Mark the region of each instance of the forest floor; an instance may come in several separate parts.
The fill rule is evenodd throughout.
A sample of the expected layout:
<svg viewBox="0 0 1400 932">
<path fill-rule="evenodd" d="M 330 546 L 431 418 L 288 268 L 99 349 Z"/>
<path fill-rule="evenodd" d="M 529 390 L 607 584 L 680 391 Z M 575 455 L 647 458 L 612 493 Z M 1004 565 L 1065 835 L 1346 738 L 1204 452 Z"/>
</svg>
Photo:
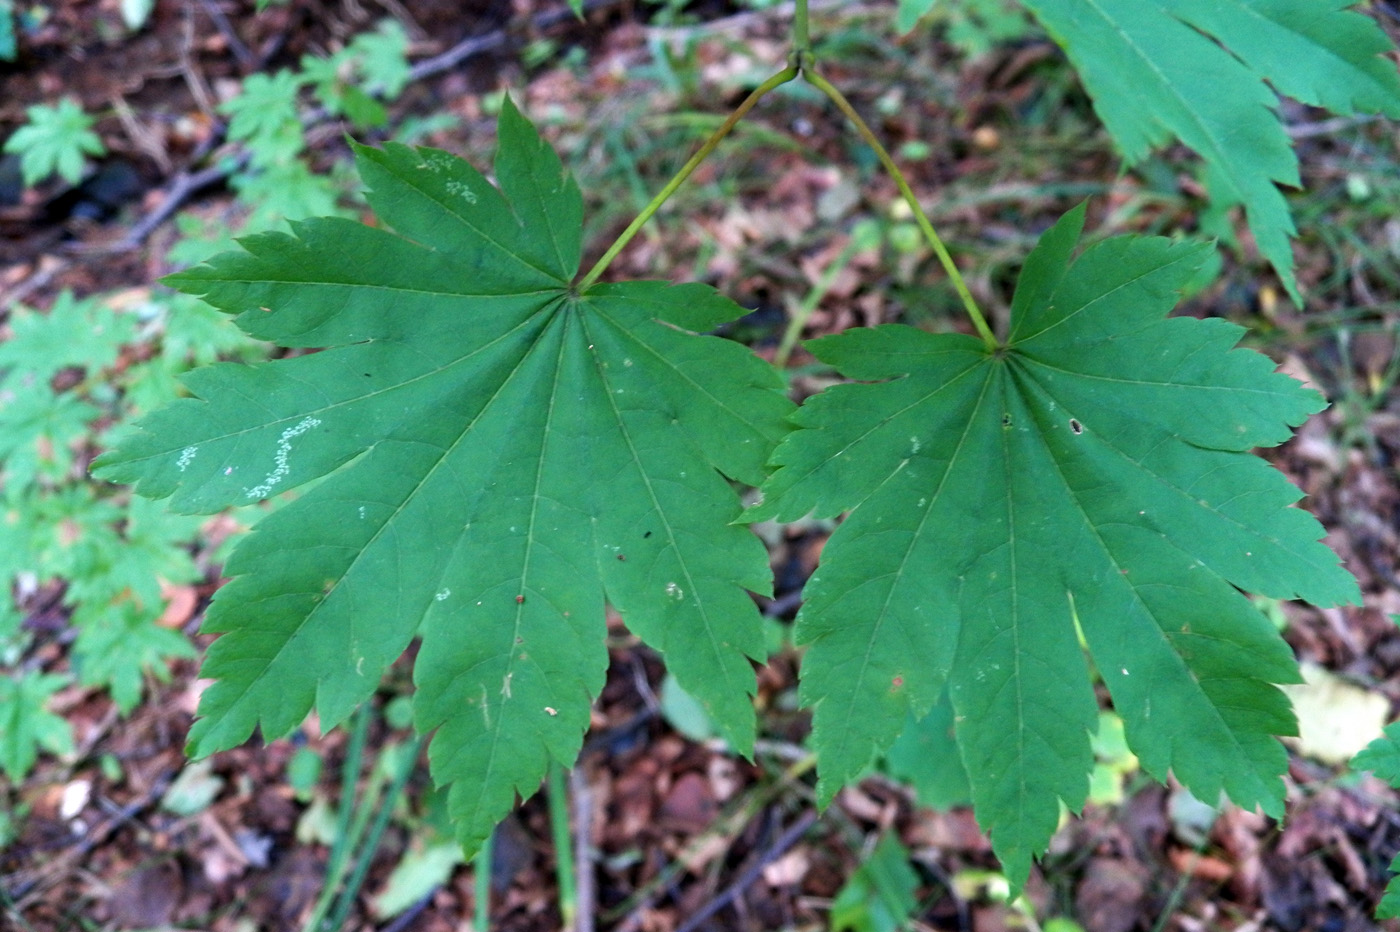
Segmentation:
<svg viewBox="0 0 1400 932">
<path fill-rule="evenodd" d="M 1016 271 L 1040 231 L 1087 196 L 1092 231 L 1239 235 L 1221 246 L 1222 276 L 1181 311 L 1249 326 L 1249 341 L 1334 400 L 1269 458 L 1299 486 L 1366 594 L 1360 608 L 1268 605 L 1300 659 L 1318 669 L 1288 773 L 1289 818 L 1283 823 L 1228 807 L 1217 812 L 1122 766 L 1115 791 L 1064 824 L 1020 903 L 1004 902 L 988 844 L 965 807 L 933 812 L 900 780 L 875 775 L 817 814 L 795 685 L 799 656 L 781 637 L 831 526 L 808 521 L 769 533 L 778 597 L 764 605 L 780 646 L 758 674 L 759 752 L 752 763 L 736 757 L 666 700 L 659 657 L 618 626 L 610 642 L 612 664 L 579 765 L 552 790 L 525 801 L 497 832 L 489 877 L 491 928 L 507 932 L 563 929 L 561 910 L 582 910 L 576 929 L 647 931 L 829 929 L 831 905 L 884 834 L 900 839 L 918 876 L 913 929 L 963 930 L 1040 929 L 1067 918 L 1089 932 L 1240 929 L 1343 932 L 1400 927 L 1371 919 L 1400 840 L 1400 799 L 1380 781 L 1347 771 L 1345 759 L 1400 710 L 1400 391 L 1395 388 L 1400 361 L 1400 151 L 1395 128 L 1288 109 L 1307 188 L 1294 196 L 1299 272 L 1310 306 L 1292 308 L 1233 216 L 1203 231 L 1201 187 L 1188 154 L 1172 150 L 1127 173 L 1056 47 L 1033 30 L 975 54 L 940 28 L 895 36 L 891 3 L 821 4 L 815 19 L 826 69 L 898 155 L 983 306 L 1004 317 Z M 182 232 L 160 217 L 176 193 L 182 214 L 213 224 L 235 223 L 235 152 L 212 105 L 253 73 L 272 73 L 393 17 L 411 38 L 410 62 L 423 62 L 475 38 L 472 55 L 411 83 L 389 106 L 391 127 L 416 120 L 422 140 L 482 163 L 492 150 L 498 91 L 507 89 L 582 179 L 595 257 L 763 73 L 780 69 L 786 51 L 783 7 L 762 11 L 718 1 L 688 4 L 688 19 L 668 22 L 654 3 L 601 2 L 580 23 L 545 0 L 298 0 L 256 11 L 251 0 L 161 0 L 138 32 L 125 28 L 117 0 L 54 0 L 0 75 L 0 134 L 22 123 L 26 106 L 70 96 L 96 114 L 108 164 L 124 165 L 115 195 L 53 183 L 31 191 L 0 191 L 0 308 L 51 306 L 60 291 L 117 296 L 152 290 Z M 343 784 L 358 789 L 364 812 L 398 754 L 413 746 L 395 715 L 394 696 L 407 690 L 409 658 L 386 681 L 363 755 L 348 754 L 349 736 L 308 723 L 293 740 L 247 745 L 191 766 L 182 751 L 200 690 L 196 662 L 178 659 L 127 716 L 104 691 L 72 684 L 49 705 L 73 725 L 75 752 L 44 756 L 24 780 L 3 784 L 12 825 L 0 862 L 0 929 L 22 932 L 140 929 L 246 932 L 302 929 L 329 879 Z M 895 190 L 829 107 L 800 89 L 772 95 L 612 267 L 612 275 L 707 281 L 754 311 L 732 334 L 771 358 L 792 315 L 808 313 L 803 337 L 896 320 L 942 330 L 959 327 L 956 304 L 934 261 L 908 244 Z M 343 929 L 448 932 L 470 928 L 479 894 L 472 867 L 454 862 L 424 770 L 413 771 L 348 910 Z M 22 607 L 44 670 L 66 669 L 62 589 L 28 595 Z M 205 646 L 198 621 L 221 576 L 207 561 L 203 580 L 172 590 L 163 623 Z M 326 170 L 347 156 L 342 125 L 325 121 L 311 135 L 313 164 Z M 799 397 L 829 378 L 799 346 L 787 362 Z M 570 807 L 576 850 L 556 856 L 549 805 Z M 881 235 L 853 246 L 854 228 L 870 220 Z M 871 905 L 858 928 L 888 929 Z M 1339 751 L 1321 739 L 1355 724 Z"/>
</svg>

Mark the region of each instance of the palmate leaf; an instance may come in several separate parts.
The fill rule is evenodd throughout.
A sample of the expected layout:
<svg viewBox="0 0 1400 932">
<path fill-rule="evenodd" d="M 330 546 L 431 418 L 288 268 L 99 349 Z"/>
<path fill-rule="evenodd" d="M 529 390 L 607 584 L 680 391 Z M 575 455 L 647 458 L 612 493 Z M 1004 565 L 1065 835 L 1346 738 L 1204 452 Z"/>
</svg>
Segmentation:
<svg viewBox="0 0 1400 932">
<path fill-rule="evenodd" d="M 1400 787 L 1400 723 L 1393 723 L 1385 728 L 1383 736 L 1376 739 L 1352 759 L 1351 766 L 1353 770 L 1369 770 L 1378 778 L 1387 782 L 1393 787 Z M 1400 918 L 1400 876 L 1394 876 L 1400 874 L 1400 854 L 1392 859 L 1389 869 L 1393 876 L 1389 879 L 1376 911 L 1377 918 L 1382 920 Z"/>
<path fill-rule="evenodd" d="M 65 676 L 30 672 L 0 676 L 0 771 L 12 780 L 22 781 L 33 767 L 41 749 L 57 754 L 68 754 L 73 751 L 72 730 L 66 719 L 46 709 L 49 698 L 70 681 Z"/>
<path fill-rule="evenodd" d="M 740 750 L 753 741 L 753 658 L 764 651 L 759 616 L 744 589 L 765 590 L 769 579 L 765 549 L 748 530 L 731 524 L 741 510 L 725 475 L 755 485 L 792 409 L 774 372 L 740 345 L 697 334 L 744 313 L 708 287 L 641 282 L 571 290 L 580 255 L 582 206 L 578 188 L 525 119 L 508 103 L 502 115 L 495 187 L 463 161 L 435 149 L 357 148 L 358 165 L 384 230 L 333 218 L 295 224 L 293 236 L 267 234 L 244 240 L 245 254 L 227 254 L 168 281 L 240 316 L 237 324 L 258 339 L 325 351 L 250 367 L 226 363 L 194 371 L 186 380 L 194 397 L 152 414 L 98 463 L 101 474 L 194 513 L 252 501 L 328 476 L 309 492 L 263 520 L 230 559 L 205 629 L 225 634 L 210 649 L 202 674 L 216 680 L 202 699 L 190 746 L 200 755 L 243 742 L 258 725 L 269 738 L 287 733 L 314 707 L 328 726 L 346 718 L 416 635 L 422 642 L 414 669 L 416 727 L 437 732 L 430 753 L 434 777 L 452 785 L 450 804 L 465 846 L 479 842 L 520 793 L 534 790 L 551 759 L 572 763 L 606 667 L 604 599 L 664 654 L 671 671 Z"/>
<path fill-rule="evenodd" d="M 74 615 L 78 634 L 72 652 L 73 664 L 83 685 L 106 686 L 122 715 L 129 714 L 141 701 L 145 676 L 148 671 L 163 683 L 169 680 L 167 661 L 174 658 L 192 658 L 197 656 L 188 639 L 179 632 L 154 623 L 151 613 L 132 602 L 116 602 L 107 604 L 85 603 L 79 606 Z"/>
<path fill-rule="evenodd" d="M 1007 346 L 991 353 L 975 338 L 889 326 L 814 340 L 812 352 L 861 384 L 841 385 L 807 401 L 796 418 L 802 428 L 782 442 L 755 518 L 852 512 L 829 541 L 798 620 L 796 638 L 807 646 L 800 695 L 814 710 L 813 741 L 821 770 L 819 794 L 825 800 L 894 740 L 909 711 L 923 716 L 948 684 L 975 808 L 1010 876 L 1021 880 L 1057 825 L 1059 800 L 1076 809 L 1085 797 L 1097 707 L 1079 631 L 1145 770 L 1161 779 L 1170 770 L 1200 798 L 1213 800 L 1223 790 L 1241 804 L 1280 812 L 1285 752 L 1272 736 L 1292 732 L 1293 716 L 1277 684 L 1299 679 L 1291 651 L 1239 590 L 1330 605 L 1359 598 L 1356 584 L 1322 543 L 1318 522 L 1292 505 L 1300 493 L 1250 449 L 1279 443 L 1323 402 L 1255 352 L 1233 348 L 1242 331 L 1227 321 L 1164 317 L 1208 248 L 1149 238 L 1110 239 L 1069 260 L 1083 223 L 1082 206 L 1057 223 L 1026 262 L 1015 297 Z"/>
<path fill-rule="evenodd" d="M 1395 786 L 1400 786 L 1400 721 L 1386 727 L 1382 737 L 1377 738 L 1352 758 L 1351 769 L 1371 771 L 1379 778 Z"/>
<path fill-rule="evenodd" d="M 19 156 L 21 173 L 25 186 L 34 187 L 55 173 L 71 186 L 81 182 L 87 156 L 101 156 L 106 151 L 101 139 L 92 129 L 94 118 L 84 112 L 81 105 L 67 96 L 53 105 L 37 104 L 26 108 L 27 121 L 6 140 L 2 151 Z"/>
<path fill-rule="evenodd" d="M 1259 249 L 1278 272 L 1293 297 L 1299 301 L 1289 240 L 1294 231 L 1289 209 L 1276 184 L 1299 185 L 1297 161 L 1277 108 L 1276 90 L 1299 101 L 1343 114 L 1378 113 L 1400 118 L 1400 81 L 1394 63 L 1382 57 L 1392 46 L 1375 23 L 1351 9 L 1351 0 L 1062 0 L 1025 0 L 1027 6 L 1068 54 L 1094 101 L 1095 108 L 1131 164 L 1174 138 L 1190 147 L 1205 159 L 1210 196 L 1226 204 L 1242 204 Z"/>
</svg>

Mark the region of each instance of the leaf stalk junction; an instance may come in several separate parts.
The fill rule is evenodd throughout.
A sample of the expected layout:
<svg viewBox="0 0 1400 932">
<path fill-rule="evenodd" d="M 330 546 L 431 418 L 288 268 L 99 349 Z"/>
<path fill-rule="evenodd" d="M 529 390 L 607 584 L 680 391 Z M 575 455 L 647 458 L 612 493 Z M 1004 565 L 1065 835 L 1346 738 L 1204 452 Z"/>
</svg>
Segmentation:
<svg viewBox="0 0 1400 932">
<path fill-rule="evenodd" d="M 577 291 L 583 292 L 596 282 L 615 258 L 645 224 L 684 183 L 718 146 L 734 127 L 763 97 L 776 88 L 795 79 L 801 73 L 796 66 L 791 65 L 760 84 L 713 133 L 677 173 L 646 206 L 620 235 L 578 284 Z"/>
<path fill-rule="evenodd" d="M 815 69 L 815 57 L 811 48 L 807 0 L 798 0 L 794 16 L 793 45 L 786 67 L 757 86 L 709 137 L 677 173 L 651 200 L 597 261 L 577 285 L 577 292 L 583 292 L 596 283 L 611 263 L 639 231 L 686 181 L 762 98 L 779 87 L 800 77 L 827 97 L 872 150 L 910 208 L 916 223 L 948 276 L 976 332 L 989 352 L 994 352 L 1001 347 L 948 250 L 936 231 L 905 176 L 888 151 L 843 93 Z"/>
</svg>

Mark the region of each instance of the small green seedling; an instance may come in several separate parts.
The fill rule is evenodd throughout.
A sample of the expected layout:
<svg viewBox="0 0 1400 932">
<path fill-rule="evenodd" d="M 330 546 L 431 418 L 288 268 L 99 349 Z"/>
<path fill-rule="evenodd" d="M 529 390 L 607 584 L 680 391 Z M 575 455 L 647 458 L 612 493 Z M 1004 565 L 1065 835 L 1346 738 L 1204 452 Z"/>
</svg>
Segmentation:
<svg viewBox="0 0 1400 932">
<path fill-rule="evenodd" d="M 26 108 L 27 122 L 13 133 L 5 143 L 4 152 L 19 155 L 22 178 L 25 185 L 32 188 L 55 174 L 71 185 L 79 183 L 84 175 L 88 156 L 99 157 L 107 152 L 100 138 L 92 129 L 95 120 L 70 98 L 64 98 L 54 105 L 37 104 Z"/>
</svg>

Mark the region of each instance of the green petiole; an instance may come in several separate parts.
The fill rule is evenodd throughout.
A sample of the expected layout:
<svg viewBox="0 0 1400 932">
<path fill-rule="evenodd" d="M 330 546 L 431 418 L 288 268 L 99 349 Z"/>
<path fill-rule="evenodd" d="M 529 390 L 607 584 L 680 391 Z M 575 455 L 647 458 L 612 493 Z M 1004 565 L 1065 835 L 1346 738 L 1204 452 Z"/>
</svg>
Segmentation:
<svg viewBox="0 0 1400 932">
<path fill-rule="evenodd" d="M 768 93 L 800 75 L 830 99 L 874 152 L 910 207 L 917 224 L 949 277 L 976 331 L 989 351 L 995 351 L 1000 345 L 968 288 L 962 275 L 901 171 L 886 149 L 843 94 L 813 67 L 807 0 L 797 0 L 794 17 L 793 47 L 788 66 L 759 85 L 714 132 L 677 173 L 644 208 L 578 283 L 579 293 L 593 285 L 641 228 L 680 187 L 748 112 Z"/>
<path fill-rule="evenodd" d="M 909 206 L 918 225 L 948 275 L 975 329 L 989 351 L 994 351 L 1001 346 L 971 294 L 963 277 L 904 176 L 889 153 L 842 93 L 814 69 L 808 67 L 803 70 L 803 77 L 812 85 L 823 92 L 848 119 L 861 137 L 871 148 L 896 185 Z"/>
<path fill-rule="evenodd" d="M 758 86 L 715 131 L 667 184 L 636 217 L 578 284 L 577 291 L 583 292 L 596 282 L 610 264 L 641 228 L 680 187 L 717 147 L 735 126 L 763 97 L 776 88 L 795 79 L 801 71 L 795 66 L 791 65 Z"/>
</svg>

